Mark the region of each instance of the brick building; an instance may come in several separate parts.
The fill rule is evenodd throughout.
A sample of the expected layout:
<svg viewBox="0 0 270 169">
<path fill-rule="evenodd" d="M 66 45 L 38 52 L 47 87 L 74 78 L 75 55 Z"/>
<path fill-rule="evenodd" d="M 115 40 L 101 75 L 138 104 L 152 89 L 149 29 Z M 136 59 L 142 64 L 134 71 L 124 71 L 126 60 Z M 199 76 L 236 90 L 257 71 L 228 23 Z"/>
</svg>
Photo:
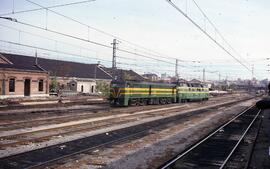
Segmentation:
<svg viewBox="0 0 270 169">
<path fill-rule="evenodd" d="M 48 72 L 34 62 L 26 62 L 21 58 L 13 59 L 7 58 L 4 54 L 0 54 L 0 99 L 6 98 L 17 97 L 31 96 L 32 97 L 44 96 L 48 96 L 49 90 L 49 76 Z"/>
<path fill-rule="evenodd" d="M 109 84 L 113 77 L 118 79 L 127 80 L 144 80 L 144 78 L 135 72 L 131 70 L 124 70 L 118 69 L 114 70 L 110 68 L 107 68 L 99 64 L 89 64 L 74 62 L 60 60 L 48 59 L 39 57 L 35 57 L 13 54 L 1 53 L 3 64 L 0 64 L 0 68 L 4 68 L 8 66 L 16 66 L 16 70 L 20 70 L 21 75 L 22 77 L 17 78 L 19 81 L 16 83 L 18 86 L 21 79 L 27 77 L 29 70 L 35 71 L 37 77 L 33 77 L 33 82 L 31 83 L 37 82 L 37 79 L 43 79 L 40 77 L 41 73 L 46 74 L 47 78 L 49 73 L 49 83 L 45 77 L 43 82 L 46 82 L 46 86 L 51 85 L 54 80 L 57 84 L 57 89 L 73 91 L 79 93 L 85 93 L 92 94 L 96 92 L 96 82 L 101 81 Z M 25 96 L 21 93 L 25 90 L 18 88 L 17 93 L 20 90 L 19 96 Z M 34 91 L 32 91 L 32 96 L 37 93 L 33 93 L 36 89 L 35 86 L 31 86 Z M 4 95 L 10 95 L 6 91 Z M 17 64 L 7 64 L 8 62 Z M 33 72 L 30 76 L 34 76 Z M 47 87 L 45 90 L 49 90 Z M 36 73 L 39 71 L 39 74 Z M 28 80 L 25 81 L 28 83 Z"/>
</svg>

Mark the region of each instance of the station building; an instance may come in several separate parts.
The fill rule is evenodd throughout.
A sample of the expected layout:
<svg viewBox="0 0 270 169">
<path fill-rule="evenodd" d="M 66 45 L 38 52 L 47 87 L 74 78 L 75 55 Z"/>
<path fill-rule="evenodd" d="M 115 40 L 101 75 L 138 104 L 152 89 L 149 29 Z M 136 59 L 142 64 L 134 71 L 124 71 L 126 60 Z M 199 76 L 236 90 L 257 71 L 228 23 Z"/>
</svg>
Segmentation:
<svg viewBox="0 0 270 169">
<path fill-rule="evenodd" d="M 19 57 L 15 59 L 13 58 L 7 57 L 3 54 L 0 54 L 0 99 L 5 98 L 20 97 L 29 96 L 27 97 L 40 96 L 49 96 L 49 73 L 44 69 L 40 66 L 34 62 L 28 62 Z"/>
<path fill-rule="evenodd" d="M 61 90 L 73 91 L 74 93 L 95 94 L 96 92 L 97 81 L 101 81 L 109 84 L 111 80 L 115 78 L 125 80 L 144 80 L 144 78 L 135 72 L 131 70 L 126 70 L 107 68 L 99 64 L 90 64 L 67 61 L 43 58 L 39 57 L 27 56 L 14 54 L 0 53 L 0 71 L 1 69 L 0 78 L 0 98 L 14 97 L 31 96 L 48 96 L 50 88 L 53 82 L 57 83 L 57 88 Z"/>
</svg>

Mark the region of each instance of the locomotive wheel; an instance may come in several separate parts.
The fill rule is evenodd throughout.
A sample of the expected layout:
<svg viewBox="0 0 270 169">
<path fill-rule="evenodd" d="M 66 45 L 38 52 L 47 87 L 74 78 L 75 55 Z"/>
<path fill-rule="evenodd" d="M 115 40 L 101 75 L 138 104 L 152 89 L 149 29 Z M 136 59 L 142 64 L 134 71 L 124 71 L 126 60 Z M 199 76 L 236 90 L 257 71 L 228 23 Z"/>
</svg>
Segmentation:
<svg viewBox="0 0 270 169">
<path fill-rule="evenodd" d="M 161 98 L 160 100 L 160 104 L 164 105 L 165 103 L 166 105 L 166 102 L 164 98 Z"/>
<path fill-rule="evenodd" d="M 136 99 L 136 104 L 134 105 L 139 106 L 140 106 L 140 99 Z"/>
<path fill-rule="evenodd" d="M 147 99 L 143 99 L 143 104 L 144 106 L 147 105 L 148 101 L 147 103 Z"/>
<path fill-rule="evenodd" d="M 145 100 L 143 99 L 139 99 L 139 106 L 144 106 L 145 104 Z"/>
<path fill-rule="evenodd" d="M 171 104 L 172 102 L 173 101 L 169 98 L 167 98 L 167 104 Z"/>
<path fill-rule="evenodd" d="M 130 102 L 131 107 L 132 106 L 136 106 L 137 104 L 137 99 L 131 99 Z"/>
</svg>

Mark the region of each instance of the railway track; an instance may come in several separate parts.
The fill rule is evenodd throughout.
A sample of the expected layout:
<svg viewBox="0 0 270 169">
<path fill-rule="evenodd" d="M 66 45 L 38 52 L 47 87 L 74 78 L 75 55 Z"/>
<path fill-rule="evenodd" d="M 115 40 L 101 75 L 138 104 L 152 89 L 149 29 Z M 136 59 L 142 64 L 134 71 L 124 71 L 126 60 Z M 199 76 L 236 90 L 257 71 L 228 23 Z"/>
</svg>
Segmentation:
<svg viewBox="0 0 270 169">
<path fill-rule="evenodd" d="M 25 131 L 19 129 L 19 133 L 13 133 L 13 131 L 5 132 L 9 135 L 0 135 L 0 148 L 3 149 L 10 147 L 16 147 L 20 145 L 26 145 L 30 143 L 39 143 L 60 137 L 64 137 L 73 134 L 98 130 L 103 128 L 110 127 L 137 121 L 141 119 L 146 119 L 155 117 L 159 118 L 163 118 L 166 116 L 175 115 L 175 113 L 185 109 L 183 108 L 187 107 L 183 105 L 181 106 L 177 106 L 154 110 L 137 112 L 138 113 L 123 114 L 119 114 L 112 116 L 97 118 L 90 118 L 88 122 L 86 119 L 83 123 L 79 121 L 75 124 L 65 123 L 68 125 L 59 124 L 61 125 L 53 125 L 49 127 L 43 129 L 39 128 L 31 130 L 25 129 Z M 230 102 L 233 103 L 235 102 Z"/>
<path fill-rule="evenodd" d="M 130 113 L 145 110 L 157 109 L 161 106 L 157 106 L 135 107 L 131 107 L 123 109 L 124 108 L 115 108 L 111 109 L 106 105 L 100 104 L 100 107 L 90 108 L 86 107 L 74 108 L 63 110 L 62 109 L 58 110 L 35 110 L 17 113 L 0 113 L 0 120 L 1 118 L 0 127 L 0 131 L 14 130 L 15 129 L 24 127 L 32 127 L 40 125 L 44 125 L 61 123 L 76 120 L 88 118 L 100 116 L 95 113 L 99 111 L 101 116 L 105 115 L 100 112 L 115 114 L 126 113 Z M 208 101 L 207 104 L 212 104 L 220 101 L 221 98 L 217 98 Z M 222 99 L 235 99 L 235 96 L 227 96 Z M 164 105 L 167 106 L 178 106 L 174 104 L 169 105 Z M 186 103 L 182 105 L 187 105 Z M 48 113 L 50 115 L 48 118 Z"/>
<path fill-rule="evenodd" d="M 63 160 L 63 159 L 84 153 L 90 153 L 97 148 L 119 143 L 143 137 L 149 134 L 154 131 L 162 130 L 185 121 L 190 118 L 194 115 L 198 115 L 209 112 L 214 111 L 222 107 L 227 106 L 233 105 L 241 101 L 226 103 L 219 105 L 210 107 L 212 108 L 201 109 L 182 114 L 180 114 L 148 122 L 125 128 L 115 130 L 108 133 L 103 133 L 88 137 L 68 142 L 39 149 L 7 157 L 1 158 L 0 161 L 0 168 L 29 168 L 44 167 L 55 163 Z"/>
<path fill-rule="evenodd" d="M 238 168 L 240 169 L 248 167 L 249 162 L 251 154 L 252 154 L 253 144 L 256 139 L 261 123 L 261 119 L 260 115 L 261 111 L 255 107 L 250 107 L 228 122 L 220 127 L 212 133 L 171 160 L 167 162 L 167 163 L 160 167 L 160 169 L 181 169 L 202 168 L 213 169 L 234 168 Z"/>
</svg>

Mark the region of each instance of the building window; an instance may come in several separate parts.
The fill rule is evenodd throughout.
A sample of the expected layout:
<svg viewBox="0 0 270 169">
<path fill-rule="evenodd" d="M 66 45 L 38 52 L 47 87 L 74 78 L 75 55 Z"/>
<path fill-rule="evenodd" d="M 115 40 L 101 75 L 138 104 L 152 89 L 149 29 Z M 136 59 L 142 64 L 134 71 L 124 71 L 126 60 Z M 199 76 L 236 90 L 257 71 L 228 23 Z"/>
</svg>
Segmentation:
<svg viewBox="0 0 270 169">
<path fill-rule="evenodd" d="M 15 92 L 15 80 L 16 79 L 13 78 L 9 79 L 9 92 Z"/>
<path fill-rule="evenodd" d="M 84 90 L 83 84 L 81 87 L 81 92 L 85 91 Z"/>
<path fill-rule="evenodd" d="M 42 78 L 40 81 L 39 79 L 38 86 L 38 91 L 40 91 L 40 92 L 44 90 L 44 84 Z"/>
</svg>

